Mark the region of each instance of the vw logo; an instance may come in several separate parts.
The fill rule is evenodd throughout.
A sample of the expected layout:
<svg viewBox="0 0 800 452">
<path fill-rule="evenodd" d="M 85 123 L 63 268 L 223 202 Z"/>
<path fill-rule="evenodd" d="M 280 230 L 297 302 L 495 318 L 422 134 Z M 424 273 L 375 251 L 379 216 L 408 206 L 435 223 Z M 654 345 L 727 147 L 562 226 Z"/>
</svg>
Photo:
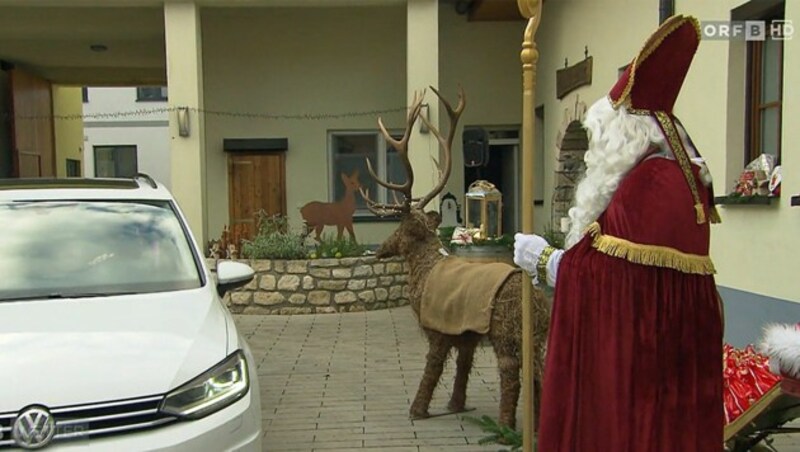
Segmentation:
<svg viewBox="0 0 800 452">
<path fill-rule="evenodd" d="M 23 410 L 15 420 L 12 429 L 12 437 L 19 446 L 26 449 L 36 449 L 46 446 L 52 439 L 56 431 L 55 421 L 50 412 L 43 407 L 37 407 L 33 406 Z"/>
</svg>

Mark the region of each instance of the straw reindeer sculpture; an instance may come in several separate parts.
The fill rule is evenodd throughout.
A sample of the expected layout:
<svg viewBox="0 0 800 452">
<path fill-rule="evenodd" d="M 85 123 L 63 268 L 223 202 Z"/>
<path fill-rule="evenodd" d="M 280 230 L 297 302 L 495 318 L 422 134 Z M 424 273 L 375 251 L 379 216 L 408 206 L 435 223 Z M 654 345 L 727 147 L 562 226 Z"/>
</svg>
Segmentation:
<svg viewBox="0 0 800 452">
<path fill-rule="evenodd" d="M 338 233 L 337 237 L 340 241 L 343 236 L 343 230 L 346 228 L 352 241 L 356 242 L 353 226 L 353 216 L 356 209 L 355 191 L 360 189 L 359 172 L 357 168 L 350 176 L 341 172 L 341 178 L 345 188 L 345 193 L 342 199 L 336 202 L 325 202 L 313 201 L 306 204 L 300 209 L 301 215 L 306 224 L 308 234 L 313 228 L 315 232 L 317 242 L 321 240 L 321 233 L 326 225 L 337 225 Z"/>
<path fill-rule="evenodd" d="M 459 90 L 459 102 L 455 109 L 436 90 L 431 87 L 444 106 L 450 119 L 449 134 L 445 137 L 419 113 L 424 94 L 415 97 L 407 117 L 405 133 L 400 140 L 393 139 L 379 118 L 378 124 L 385 138 L 399 154 L 407 174 L 406 182 L 401 184 L 380 180 L 367 159 L 367 169 L 376 182 L 394 193 L 394 204 L 379 203 L 370 199 L 368 190 L 359 189 L 370 210 L 378 216 L 400 215 L 400 227 L 378 248 L 377 257 L 403 256 L 410 269 L 408 282 L 410 303 L 429 344 L 424 373 L 410 410 L 411 419 L 430 418 L 429 405 L 451 350 L 457 349 L 456 374 L 447 414 L 466 411 L 466 389 L 476 347 L 484 336 L 488 338 L 497 357 L 501 388 L 499 424 L 515 427 L 517 405 L 520 392 L 520 373 L 522 342 L 522 310 L 521 303 L 522 275 L 516 267 L 503 263 L 470 263 L 463 259 L 448 255 L 436 234 L 439 216 L 426 214 L 422 209 L 444 189 L 451 170 L 451 147 L 459 118 L 464 110 L 465 100 L 463 90 Z M 438 140 L 443 152 L 443 165 L 436 162 L 440 180 L 428 195 L 418 198 L 411 197 L 414 177 L 408 154 L 409 139 L 416 119 L 421 119 Z M 533 337 L 536 363 L 535 389 L 540 389 L 543 361 L 543 348 L 549 321 L 549 308 L 541 291 L 534 288 L 532 303 L 536 318 Z M 475 302 L 484 303 L 477 311 L 470 310 L 467 305 Z M 451 299 L 446 307 L 437 307 L 446 297 Z"/>
</svg>

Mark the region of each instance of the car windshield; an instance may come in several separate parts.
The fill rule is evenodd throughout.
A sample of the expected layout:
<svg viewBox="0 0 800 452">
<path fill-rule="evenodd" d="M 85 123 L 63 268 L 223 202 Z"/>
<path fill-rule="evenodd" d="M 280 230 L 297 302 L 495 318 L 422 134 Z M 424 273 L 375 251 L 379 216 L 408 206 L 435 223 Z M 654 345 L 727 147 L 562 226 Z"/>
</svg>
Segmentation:
<svg viewBox="0 0 800 452">
<path fill-rule="evenodd" d="M 182 290 L 200 287 L 203 283 L 187 236 L 170 202 L 126 201 L 34 201 L 0 202 L 0 301 L 27 299 L 85 297 Z"/>
</svg>

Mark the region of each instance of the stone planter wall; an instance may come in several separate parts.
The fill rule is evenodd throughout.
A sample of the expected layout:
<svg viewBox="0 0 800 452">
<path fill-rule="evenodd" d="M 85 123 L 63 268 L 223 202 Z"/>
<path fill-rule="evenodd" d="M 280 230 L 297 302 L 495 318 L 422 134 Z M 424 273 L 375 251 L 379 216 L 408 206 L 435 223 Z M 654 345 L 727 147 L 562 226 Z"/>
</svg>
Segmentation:
<svg viewBox="0 0 800 452">
<path fill-rule="evenodd" d="M 407 267 L 401 258 L 379 259 L 373 257 L 302 260 L 240 260 L 255 269 L 256 276 L 247 286 L 227 294 L 224 299 L 232 313 L 282 315 L 349 312 L 384 309 L 408 304 L 407 285 Z M 214 260 L 209 260 L 209 265 L 214 270 Z"/>
</svg>

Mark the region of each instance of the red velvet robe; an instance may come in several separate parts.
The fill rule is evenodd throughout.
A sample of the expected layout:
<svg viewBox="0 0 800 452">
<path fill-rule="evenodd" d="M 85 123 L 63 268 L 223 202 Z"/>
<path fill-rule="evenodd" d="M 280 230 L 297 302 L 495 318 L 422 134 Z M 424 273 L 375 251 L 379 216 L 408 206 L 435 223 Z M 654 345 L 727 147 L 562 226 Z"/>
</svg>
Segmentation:
<svg viewBox="0 0 800 452">
<path fill-rule="evenodd" d="M 605 212 L 581 241 L 565 253 L 559 265 L 543 383 L 538 450 L 542 452 L 706 452 L 722 450 L 724 421 L 722 393 L 723 374 L 722 351 L 723 341 L 722 320 L 709 253 L 709 223 L 697 224 L 694 202 L 684 176 L 676 161 L 653 157 L 640 163 L 624 178 Z M 699 179 L 696 167 L 692 166 L 700 194 L 708 215 L 708 194 Z"/>
</svg>

